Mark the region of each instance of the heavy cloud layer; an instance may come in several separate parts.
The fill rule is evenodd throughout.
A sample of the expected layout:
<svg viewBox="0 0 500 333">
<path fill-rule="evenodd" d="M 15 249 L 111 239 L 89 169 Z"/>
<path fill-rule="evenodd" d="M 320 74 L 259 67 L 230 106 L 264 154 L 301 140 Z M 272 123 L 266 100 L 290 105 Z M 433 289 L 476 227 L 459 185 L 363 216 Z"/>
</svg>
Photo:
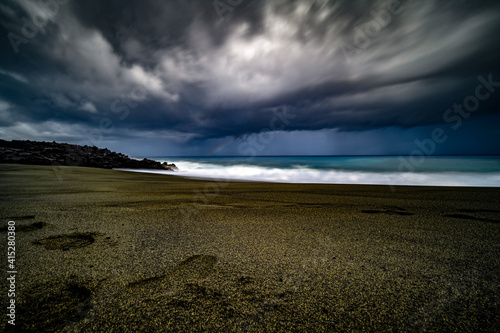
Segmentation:
<svg viewBox="0 0 500 333">
<path fill-rule="evenodd" d="M 295 115 L 274 134 L 275 139 L 262 153 L 307 153 L 307 147 L 296 150 L 297 142 L 317 142 L 314 153 L 340 153 L 346 150 L 332 148 L 335 142 L 349 138 L 352 153 L 399 153 L 410 149 L 415 136 L 426 136 L 433 127 L 457 124 L 445 111 L 474 93 L 480 77 L 500 82 L 500 4 L 496 1 L 458 1 L 362 0 L 354 1 L 290 0 L 145 1 L 7 0 L 0 4 L 1 41 L 0 80 L 0 135 L 4 138 L 52 139 L 111 146 L 126 151 L 128 147 L 153 145 L 155 149 L 145 149 L 145 153 L 205 154 L 218 146 L 246 134 L 252 136 L 269 127 L 277 111 Z M 442 152 L 500 153 L 499 114 L 500 92 L 492 92 L 469 117 L 464 117 L 463 135 L 449 141 Z M 487 145 L 482 144 L 485 130 L 490 134 Z M 405 144 L 394 142 L 396 137 L 404 137 Z M 366 149 L 378 137 L 376 148 Z"/>
</svg>

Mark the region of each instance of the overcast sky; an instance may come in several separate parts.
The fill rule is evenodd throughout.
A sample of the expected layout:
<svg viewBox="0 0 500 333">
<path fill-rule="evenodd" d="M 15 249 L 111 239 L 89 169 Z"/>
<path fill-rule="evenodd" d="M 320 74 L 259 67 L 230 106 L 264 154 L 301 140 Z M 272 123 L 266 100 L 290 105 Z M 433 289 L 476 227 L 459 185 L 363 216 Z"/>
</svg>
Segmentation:
<svg viewBox="0 0 500 333">
<path fill-rule="evenodd" d="M 0 138 L 54 141 L 100 146 L 135 156 L 168 155 L 199 155 L 408 154 L 434 141 L 433 154 L 500 154 L 500 2 L 475 0 L 357 0 L 341 1 L 309 0 L 203 0 L 197 1 L 175 0 L 48 0 L 44 1 L 2 0 L 0 7 Z"/>
</svg>

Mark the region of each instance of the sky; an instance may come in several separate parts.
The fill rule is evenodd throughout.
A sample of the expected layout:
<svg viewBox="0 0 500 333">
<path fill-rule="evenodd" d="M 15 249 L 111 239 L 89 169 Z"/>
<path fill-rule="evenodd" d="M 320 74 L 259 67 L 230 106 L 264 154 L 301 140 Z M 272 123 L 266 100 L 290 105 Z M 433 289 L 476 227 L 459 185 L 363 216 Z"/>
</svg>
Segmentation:
<svg viewBox="0 0 500 333">
<path fill-rule="evenodd" d="M 0 138 L 62 142 L 103 147 L 134 156 L 345 155 L 451 154 L 500 154 L 500 2 L 496 0 L 338 0 L 198 0 L 84 0 L 3 0 L 0 4 Z"/>
</svg>

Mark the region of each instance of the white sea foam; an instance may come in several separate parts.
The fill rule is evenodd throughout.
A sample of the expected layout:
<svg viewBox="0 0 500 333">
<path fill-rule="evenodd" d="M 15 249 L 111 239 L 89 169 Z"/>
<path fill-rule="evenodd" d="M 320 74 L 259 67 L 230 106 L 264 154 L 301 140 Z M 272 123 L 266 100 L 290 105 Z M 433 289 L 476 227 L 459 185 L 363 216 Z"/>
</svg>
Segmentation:
<svg viewBox="0 0 500 333">
<path fill-rule="evenodd" d="M 134 171 L 165 174 L 200 179 L 232 181 L 245 181 L 291 183 L 339 184 L 361 184 L 386 185 L 444 186 L 463 186 L 500 187 L 500 173 L 496 172 L 492 173 L 439 172 L 372 172 L 316 169 L 301 167 L 283 169 L 279 168 L 269 168 L 251 165 L 234 165 L 226 166 L 214 164 L 180 161 L 174 162 L 180 170 L 175 172 L 156 170 L 128 170 Z"/>
</svg>

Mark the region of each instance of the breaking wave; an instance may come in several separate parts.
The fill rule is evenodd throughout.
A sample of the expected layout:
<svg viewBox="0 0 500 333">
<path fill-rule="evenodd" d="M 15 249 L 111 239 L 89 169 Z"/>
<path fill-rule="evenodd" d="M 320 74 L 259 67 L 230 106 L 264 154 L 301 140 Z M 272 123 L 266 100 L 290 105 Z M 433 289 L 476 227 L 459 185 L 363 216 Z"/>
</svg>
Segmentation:
<svg viewBox="0 0 500 333">
<path fill-rule="evenodd" d="M 323 169 L 318 169 L 296 165 L 289 166 L 285 168 L 243 164 L 225 165 L 213 163 L 187 161 L 183 160 L 177 161 L 167 160 L 176 164 L 180 171 L 174 172 L 155 170 L 128 170 L 134 171 L 165 174 L 197 179 L 202 179 L 222 181 L 243 181 L 289 183 L 330 184 L 356 184 L 381 185 L 440 186 L 500 187 L 500 172 L 489 172 L 485 173 L 475 172 L 449 172 L 445 171 L 433 172 L 417 172 L 371 171 Z"/>
</svg>

